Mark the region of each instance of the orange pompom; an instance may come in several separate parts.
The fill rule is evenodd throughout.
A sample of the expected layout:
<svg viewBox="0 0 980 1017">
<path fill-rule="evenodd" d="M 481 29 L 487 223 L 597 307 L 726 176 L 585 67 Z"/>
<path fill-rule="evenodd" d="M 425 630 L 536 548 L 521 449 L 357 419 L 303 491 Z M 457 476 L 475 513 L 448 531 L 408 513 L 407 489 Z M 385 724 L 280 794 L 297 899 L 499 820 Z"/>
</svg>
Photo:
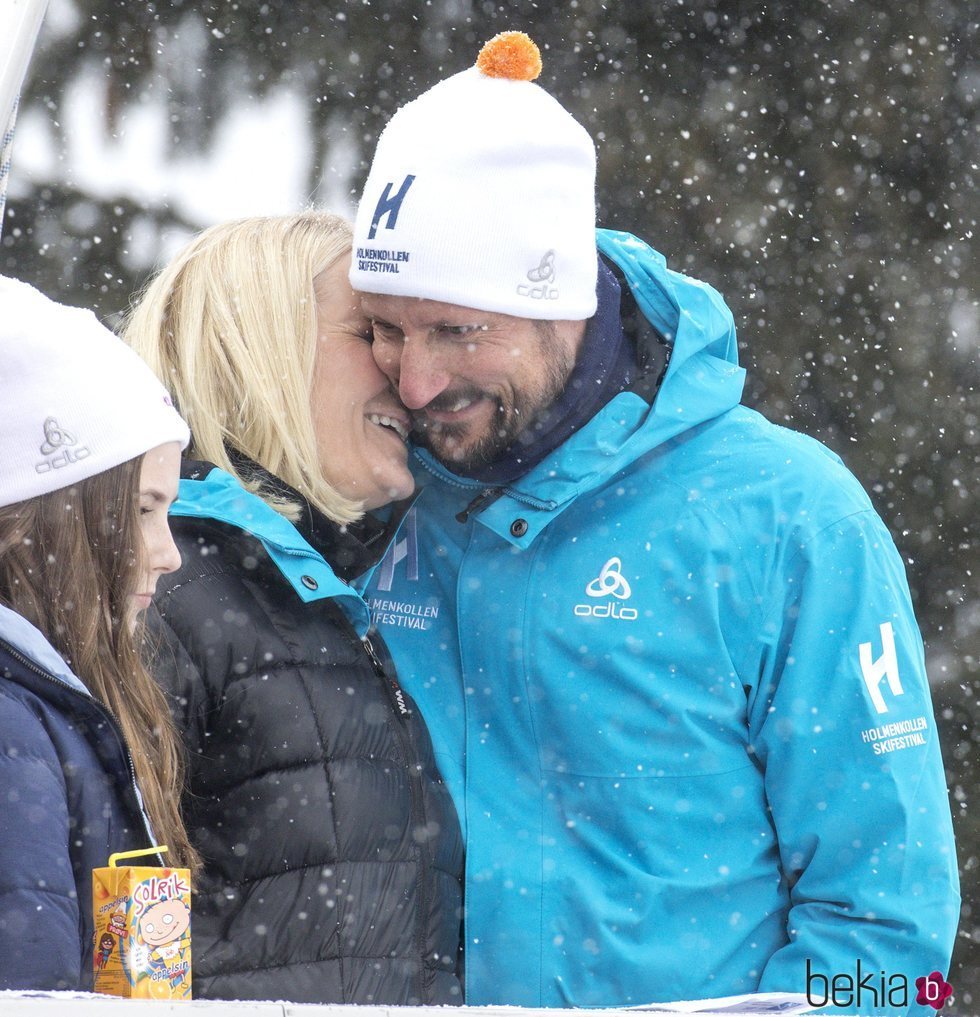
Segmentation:
<svg viewBox="0 0 980 1017">
<path fill-rule="evenodd" d="M 542 62 L 538 47 L 529 36 L 522 32 L 508 31 L 496 35 L 483 46 L 476 61 L 476 67 L 487 77 L 532 81 L 538 77 L 542 69 Z"/>
</svg>

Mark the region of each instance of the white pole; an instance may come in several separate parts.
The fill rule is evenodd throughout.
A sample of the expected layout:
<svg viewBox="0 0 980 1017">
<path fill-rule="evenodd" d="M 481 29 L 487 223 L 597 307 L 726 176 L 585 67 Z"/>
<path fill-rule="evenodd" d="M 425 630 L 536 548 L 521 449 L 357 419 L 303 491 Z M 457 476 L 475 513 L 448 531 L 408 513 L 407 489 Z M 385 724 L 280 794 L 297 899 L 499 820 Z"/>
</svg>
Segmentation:
<svg viewBox="0 0 980 1017">
<path fill-rule="evenodd" d="M 0 234 L 2 229 L 18 97 L 36 40 L 49 0 L 0 0 L 0 129 L 3 133 L 0 137 Z"/>
</svg>

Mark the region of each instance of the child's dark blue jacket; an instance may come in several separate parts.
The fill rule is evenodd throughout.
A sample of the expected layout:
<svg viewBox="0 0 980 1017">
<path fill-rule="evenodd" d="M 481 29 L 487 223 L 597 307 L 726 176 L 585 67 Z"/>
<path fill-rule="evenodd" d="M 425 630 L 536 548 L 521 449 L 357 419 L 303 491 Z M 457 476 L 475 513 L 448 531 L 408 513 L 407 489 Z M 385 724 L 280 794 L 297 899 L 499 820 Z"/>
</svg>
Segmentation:
<svg viewBox="0 0 980 1017">
<path fill-rule="evenodd" d="M 92 868 L 106 865 L 109 853 L 147 847 L 154 843 L 142 811 L 130 758 L 119 727 L 107 709 L 95 700 L 41 633 L 22 617 L 0 605 L 0 903 L 0 989 L 92 989 L 93 977 Z"/>
</svg>

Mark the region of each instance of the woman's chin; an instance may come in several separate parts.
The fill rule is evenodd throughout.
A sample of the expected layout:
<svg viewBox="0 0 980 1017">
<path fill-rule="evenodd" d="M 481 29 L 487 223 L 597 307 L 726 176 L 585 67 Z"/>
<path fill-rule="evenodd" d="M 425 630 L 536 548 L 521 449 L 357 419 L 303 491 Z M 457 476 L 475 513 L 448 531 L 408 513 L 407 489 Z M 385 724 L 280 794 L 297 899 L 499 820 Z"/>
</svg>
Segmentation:
<svg viewBox="0 0 980 1017">
<path fill-rule="evenodd" d="M 376 490 L 365 498 L 363 502 L 365 510 L 369 511 L 380 508 L 393 502 L 400 501 L 412 495 L 415 489 L 415 481 L 411 474 L 406 470 L 403 476 L 397 477 L 391 477 L 384 480 L 379 479 Z"/>
</svg>

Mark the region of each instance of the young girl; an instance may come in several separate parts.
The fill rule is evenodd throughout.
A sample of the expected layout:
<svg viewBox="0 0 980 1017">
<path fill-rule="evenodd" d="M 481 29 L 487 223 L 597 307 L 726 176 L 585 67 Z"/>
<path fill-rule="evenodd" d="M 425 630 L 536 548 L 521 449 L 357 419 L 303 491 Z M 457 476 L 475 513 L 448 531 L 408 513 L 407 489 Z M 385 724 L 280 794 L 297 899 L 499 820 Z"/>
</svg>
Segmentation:
<svg viewBox="0 0 980 1017">
<path fill-rule="evenodd" d="M 88 312 L 55 304 L 24 283 L 0 277 L 0 809 L 0 989 L 91 989 L 94 982 L 91 869 L 107 864 L 109 853 L 168 844 L 167 863 L 194 867 L 196 860 L 176 808 L 182 781 L 178 746 L 164 698 L 142 664 L 138 651 L 141 613 L 149 603 L 159 577 L 178 568 L 181 561 L 168 529 L 167 511 L 177 492 L 180 455 L 189 433 L 162 386 L 142 361 Z"/>
</svg>

